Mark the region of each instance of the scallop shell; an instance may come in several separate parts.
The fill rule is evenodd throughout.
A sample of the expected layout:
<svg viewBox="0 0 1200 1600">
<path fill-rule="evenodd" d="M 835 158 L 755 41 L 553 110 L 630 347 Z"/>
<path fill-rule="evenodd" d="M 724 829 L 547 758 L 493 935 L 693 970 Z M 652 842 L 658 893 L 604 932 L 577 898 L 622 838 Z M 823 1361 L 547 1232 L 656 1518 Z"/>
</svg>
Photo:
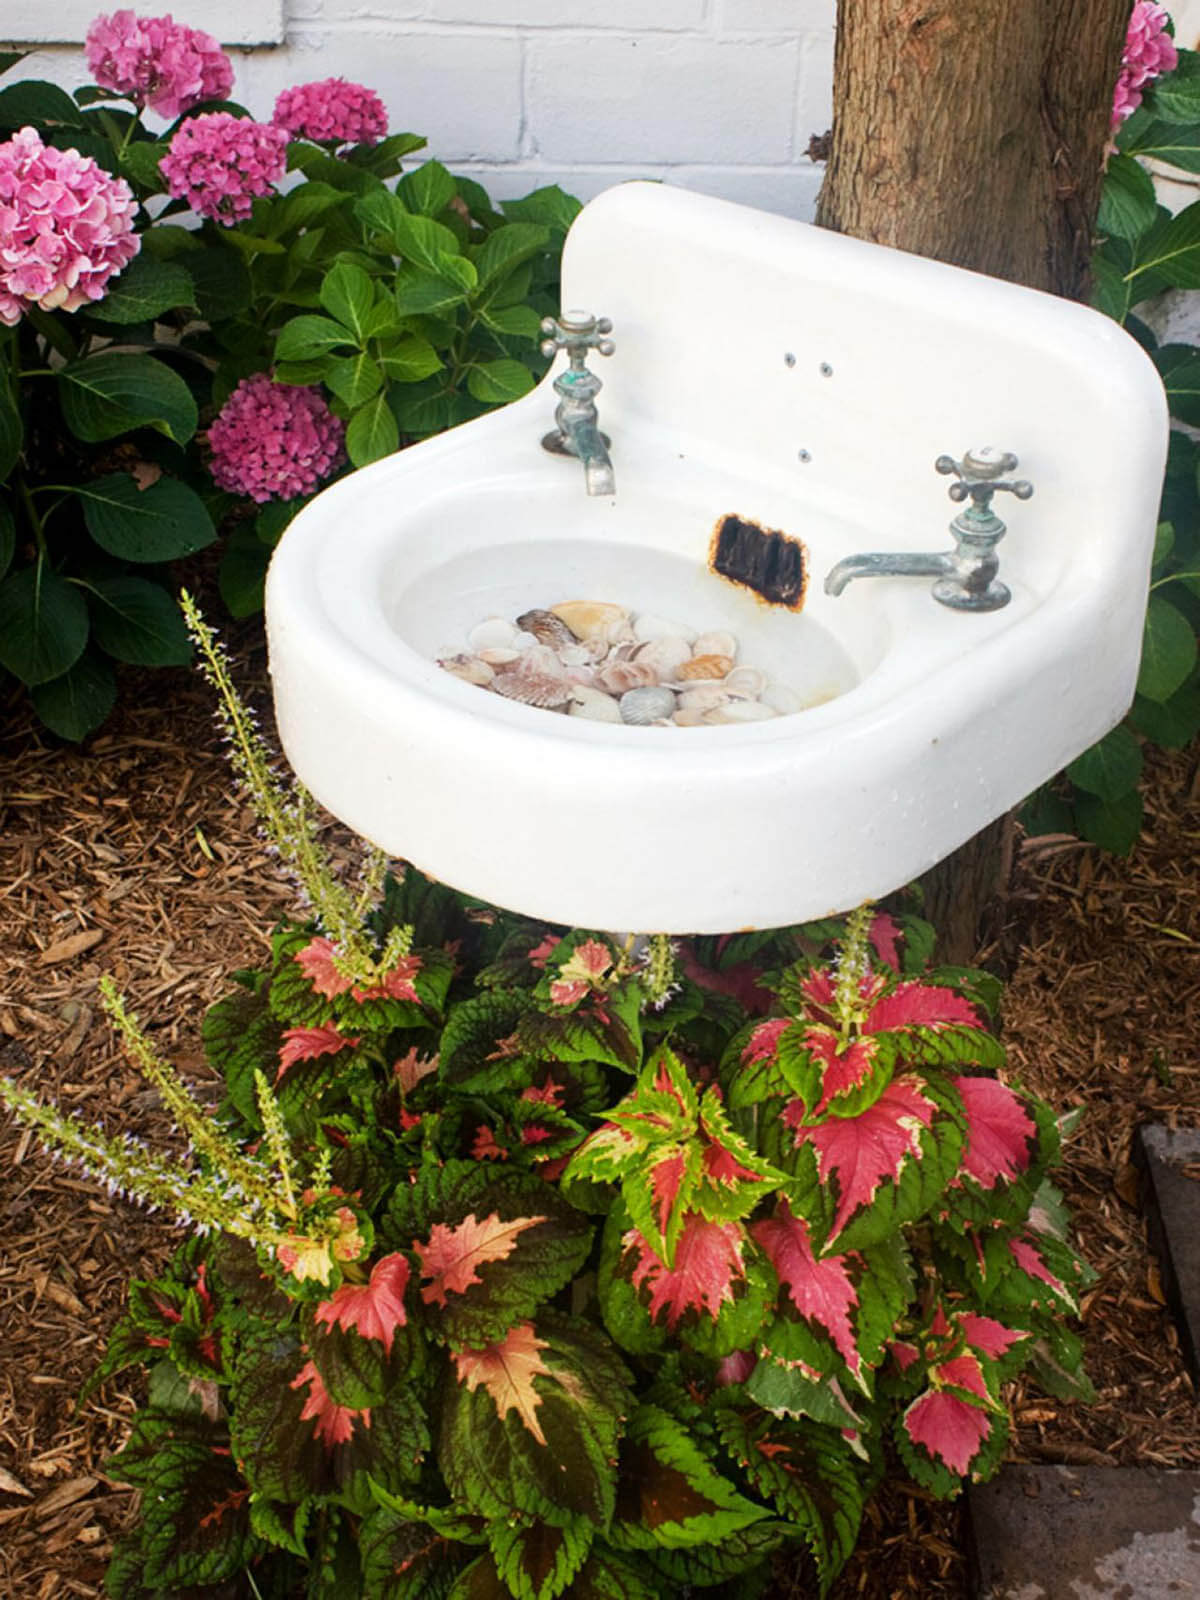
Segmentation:
<svg viewBox="0 0 1200 1600">
<path fill-rule="evenodd" d="M 540 644 L 535 644 L 522 653 L 516 666 L 512 670 L 546 675 L 560 679 L 565 679 L 565 669 L 556 651 L 551 647 Z"/>
<path fill-rule="evenodd" d="M 805 703 L 801 695 L 787 685 L 779 684 L 768 684 L 759 697 L 762 702 L 780 714 L 792 714 L 805 709 Z"/>
<path fill-rule="evenodd" d="M 682 624 L 650 613 L 641 613 L 634 619 L 633 628 L 637 639 L 646 642 L 669 638 L 682 640 L 690 646 L 696 637 L 696 632 Z"/>
<path fill-rule="evenodd" d="M 595 669 L 588 665 L 571 666 L 566 667 L 563 675 L 568 682 L 573 685 L 590 688 L 596 688 L 596 674 Z"/>
<path fill-rule="evenodd" d="M 739 666 L 730 671 L 724 680 L 723 686 L 730 695 L 739 699 L 755 700 L 761 699 L 768 686 L 767 674 L 757 668 L 749 666 Z"/>
<path fill-rule="evenodd" d="M 516 643 L 518 630 L 512 623 L 499 616 L 491 616 L 473 626 L 466 635 L 471 651 L 477 655 L 484 649 L 513 649 L 518 648 Z"/>
<path fill-rule="evenodd" d="M 573 689 L 568 709 L 570 715 L 608 723 L 619 723 L 623 720 L 618 702 L 612 697 L 598 690 L 586 687 L 578 686 Z"/>
<path fill-rule="evenodd" d="M 725 656 L 736 659 L 739 642 L 733 634 L 722 630 L 712 630 L 700 634 L 693 640 L 693 655 L 697 657 L 708 655 Z"/>
<path fill-rule="evenodd" d="M 730 700 L 727 704 L 713 709 L 705 715 L 705 721 L 710 724 L 726 725 L 771 719 L 779 715 L 774 710 L 754 700 Z"/>
<path fill-rule="evenodd" d="M 534 671 L 527 671 L 517 668 L 497 675 L 492 686 L 496 692 L 505 697 L 533 707 L 548 709 L 566 709 L 574 691 L 564 678 Z"/>
<path fill-rule="evenodd" d="M 439 665 L 448 672 L 466 682 L 478 686 L 487 686 L 492 682 L 495 676 L 492 666 L 480 658 L 464 653 L 459 653 L 439 658 Z"/>
<path fill-rule="evenodd" d="M 659 680 L 652 666 L 635 661 L 609 661 L 597 671 L 597 680 L 600 686 L 615 694 L 623 694 L 631 689 L 654 686 Z"/>
<path fill-rule="evenodd" d="M 679 709 L 704 713 L 726 704 L 729 698 L 722 685 L 718 683 L 700 685 L 685 689 L 679 699 Z"/>
<path fill-rule="evenodd" d="M 678 636 L 663 635 L 641 645 L 637 650 L 634 659 L 654 667 L 661 682 L 673 678 L 680 667 L 690 659 L 691 652 L 686 640 Z"/>
<path fill-rule="evenodd" d="M 678 668 L 675 674 L 676 681 L 687 682 L 702 680 L 712 681 L 725 678 L 733 666 L 733 657 L 727 654 L 705 654 L 694 656 Z"/>
<path fill-rule="evenodd" d="M 603 634 L 609 625 L 627 620 L 628 614 L 622 607 L 610 603 L 576 600 L 559 603 L 547 609 L 563 623 L 577 639 L 584 640 Z"/>
<path fill-rule="evenodd" d="M 622 694 L 619 704 L 621 719 L 627 724 L 646 725 L 672 716 L 676 707 L 675 697 L 671 690 L 656 686 L 646 686 L 632 689 Z"/>
<path fill-rule="evenodd" d="M 531 634 L 541 644 L 558 650 L 578 645 L 576 636 L 564 621 L 550 611 L 536 608 L 525 611 L 516 619 L 517 627 Z"/>
</svg>

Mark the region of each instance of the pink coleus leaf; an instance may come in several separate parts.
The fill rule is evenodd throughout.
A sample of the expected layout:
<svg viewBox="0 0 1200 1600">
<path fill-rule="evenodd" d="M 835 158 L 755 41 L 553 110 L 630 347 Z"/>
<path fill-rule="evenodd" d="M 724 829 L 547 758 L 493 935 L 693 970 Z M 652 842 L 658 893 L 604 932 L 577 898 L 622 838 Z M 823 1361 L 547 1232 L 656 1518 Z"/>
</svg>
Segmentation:
<svg viewBox="0 0 1200 1600">
<path fill-rule="evenodd" d="M 801 1316 L 819 1325 L 828 1335 L 855 1378 L 862 1380 L 862 1360 L 857 1348 L 851 1316 L 860 1299 L 847 1267 L 847 1257 L 839 1255 L 818 1259 L 812 1250 L 807 1222 L 793 1215 L 786 1199 L 781 1201 L 773 1217 L 751 1225 L 751 1232 L 768 1257 L 793 1304 Z"/>
<path fill-rule="evenodd" d="M 422 1280 L 421 1293 L 424 1303 L 446 1307 L 449 1293 L 464 1293 L 470 1286 L 482 1282 L 475 1269 L 482 1264 L 506 1259 L 516 1248 L 521 1233 L 548 1220 L 544 1215 L 503 1220 L 494 1211 L 480 1223 L 472 1213 L 456 1226 L 433 1223 L 428 1243 L 414 1241 L 413 1248 L 420 1259 Z"/>
<path fill-rule="evenodd" d="M 770 1018 L 754 1027 L 742 1051 L 742 1062 L 747 1065 L 762 1060 L 773 1060 L 777 1052 L 781 1035 L 793 1024 L 793 1019 L 789 1017 Z"/>
<path fill-rule="evenodd" d="M 991 1430 L 991 1420 L 987 1412 L 954 1395 L 936 1391 L 926 1391 L 909 1406 L 903 1417 L 903 1426 L 913 1443 L 924 1448 L 932 1458 L 942 1463 L 957 1476 L 965 1476 Z"/>
<path fill-rule="evenodd" d="M 503 1340 L 481 1349 L 454 1351 L 452 1355 L 459 1380 L 472 1392 L 481 1384 L 487 1389 L 502 1419 L 511 1410 L 516 1410 L 522 1423 L 539 1444 L 546 1445 L 547 1441 L 536 1414 L 542 1399 L 533 1387 L 534 1377 L 552 1375 L 539 1354 L 550 1346 L 536 1335 L 532 1323 L 514 1325 Z M 560 1383 L 569 1375 L 559 1375 Z"/>
<path fill-rule="evenodd" d="M 300 1061 L 337 1053 L 345 1049 L 356 1047 L 360 1042 L 360 1036 L 344 1036 L 332 1025 L 306 1028 L 298 1027 L 284 1030 L 279 1050 L 279 1065 L 276 1075 L 277 1083 L 291 1066 Z"/>
<path fill-rule="evenodd" d="M 326 998 L 333 998 L 347 992 L 352 986 L 353 980 L 339 972 L 335 964 L 336 948 L 332 941 L 322 936 L 316 936 L 295 955 L 294 959 L 317 993 Z"/>
<path fill-rule="evenodd" d="M 409 955 L 400 958 L 390 970 L 382 976 L 380 982 L 365 989 L 357 988 L 353 989 L 353 998 L 360 1003 L 375 1000 L 396 1000 L 419 1003 L 419 997 L 414 981 L 423 968 L 422 959 L 416 955 Z"/>
<path fill-rule="evenodd" d="M 890 915 L 876 911 L 871 924 L 868 937 L 879 958 L 897 971 L 900 965 L 898 943 L 903 936 L 901 927 Z"/>
<path fill-rule="evenodd" d="M 865 1026 L 870 1033 L 889 1031 L 915 1026 L 931 1028 L 959 1025 L 977 1028 L 984 1027 L 983 1019 L 975 1006 L 956 991 L 949 988 L 917 981 L 902 983 L 874 1003 L 868 1015 Z"/>
<path fill-rule="evenodd" d="M 838 1203 L 830 1238 L 835 1237 L 857 1211 L 871 1204 L 884 1181 L 898 1181 L 908 1161 L 921 1159 L 921 1133 L 932 1124 L 936 1103 L 922 1092 L 918 1079 L 900 1078 L 893 1081 L 869 1108 L 854 1118 L 832 1117 L 817 1125 L 796 1127 L 795 1144 L 812 1143 L 817 1156 L 818 1177 L 823 1184 L 833 1177 L 837 1182 Z M 797 1119 L 790 1106 L 784 1113 L 784 1120 L 794 1126 Z"/>
<path fill-rule="evenodd" d="M 673 1148 L 649 1167 L 648 1177 L 654 1218 L 660 1235 L 666 1237 L 681 1189 L 688 1174 L 688 1154 L 686 1149 Z"/>
<path fill-rule="evenodd" d="M 1067 1287 L 1048 1267 L 1039 1249 L 1030 1238 L 1016 1238 L 1008 1241 L 1008 1248 L 1017 1265 L 1028 1277 L 1046 1284 L 1069 1305 L 1075 1305 L 1074 1297 Z"/>
<path fill-rule="evenodd" d="M 439 1058 L 437 1054 L 427 1057 L 421 1056 L 414 1045 L 403 1057 L 396 1060 L 393 1067 L 393 1074 L 402 1093 L 407 1095 L 426 1077 L 438 1070 Z"/>
<path fill-rule="evenodd" d="M 723 1304 L 734 1302 L 734 1283 L 745 1277 L 743 1250 L 746 1234 L 737 1222 L 709 1222 L 697 1213 L 689 1213 L 685 1219 L 675 1249 L 673 1266 L 668 1266 L 637 1229 L 630 1229 L 623 1238 L 624 1251 L 637 1254 L 632 1279 L 635 1288 L 650 1284 L 650 1318 L 657 1319 L 660 1311 L 665 1311 L 667 1326 L 672 1332 L 687 1311 L 707 1311 L 715 1322 Z"/>
<path fill-rule="evenodd" d="M 410 1273 L 409 1263 L 404 1255 L 395 1253 L 380 1259 L 375 1265 L 366 1285 L 342 1284 L 329 1301 L 321 1302 L 315 1311 L 315 1321 L 330 1327 L 354 1330 L 360 1337 L 380 1342 L 390 1357 L 396 1328 L 404 1326 L 407 1320 L 404 1297 Z"/>
<path fill-rule="evenodd" d="M 985 1189 L 991 1189 L 1001 1180 L 1012 1181 L 1029 1167 L 1032 1141 L 1036 1138 L 1036 1127 L 1017 1094 L 996 1079 L 984 1076 L 964 1076 L 954 1079 L 954 1085 L 963 1101 L 968 1132 L 960 1172 Z"/>
<path fill-rule="evenodd" d="M 734 1351 L 719 1362 L 716 1371 L 716 1382 L 718 1386 L 725 1387 L 746 1382 L 753 1372 L 757 1364 L 757 1356 L 753 1350 L 743 1349 Z"/>
<path fill-rule="evenodd" d="M 840 1046 L 837 1032 L 824 1026 L 813 1026 L 804 1031 L 804 1041 L 809 1051 L 822 1064 L 821 1095 L 812 1115 L 819 1115 L 825 1111 L 832 1100 L 863 1085 L 870 1075 L 877 1052 L 877 1044 L 868 1035 Z"/>
<path fill-rule="evenodd" d="M 309 1392 L 300 1415 L 300 1421 L 314 1421 L 316 1435 L 327 1450 L 331 1451 L 338 1446 L 350 1442 L 356 1421 L 366 1428 L 370 1427 L 371 1413 L 369 1408 L 357 1409 L 337 1405 L 330 1397 L 313 1362 L 308 1361 L 291 1382 L 290 1387 L 295 1390 L 309 1384 Z"/>
<path fill-rule="evenodd" d="M 1028 1336 L 1025 1331 L 1018 1329 L 1009 1329 L 994 1319 L 971 1312 L 962 1312 L 957 1319 L 969 1346 L 991 1360 L 1000 1360 L 1015 1343 Z"/>
<path fill-rule="evenodd" d="M 530 1085 L 523 1090 L 520 1098 L 525 1101 L 545 1103 L 561 1109 L 565 1086 L 557 1083 L 551 1074 L 548 1074 L 541 1086 Z"/>
<path fill-rule="evenodd" d="M 930 1374 L 941 1387 L 963 1389 L 987 1403 L 990 1398 L 984 1373 L 979 1361 L 974 1355 L 966 1352 L 930 1368 Z"/>
</svg>

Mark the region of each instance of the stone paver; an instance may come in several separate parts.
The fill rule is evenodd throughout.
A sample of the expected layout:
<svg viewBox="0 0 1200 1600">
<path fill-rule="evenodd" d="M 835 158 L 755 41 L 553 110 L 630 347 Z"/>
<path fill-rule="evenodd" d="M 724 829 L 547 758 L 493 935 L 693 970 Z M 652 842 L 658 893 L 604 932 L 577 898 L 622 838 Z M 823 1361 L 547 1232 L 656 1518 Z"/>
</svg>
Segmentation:
<svg viewBox="0 0 1200 1600">
<path fill-rule="evenodd" d="M 1179 1330 L 1181 1345 L 1195 1383 L 1200 1384 L 1200 1129 L 1173 1130 L 1159 1124 L 1139 1127 L 1135 1144 L 1135 1158 L 1144 1175 L 1143 1195 L 1151 1241 L 1161 1263 L 1164 1289 Z"/>
<path fill-rule="evenodd" d="M 989 1484 L 972 1487 L 968 1495 L 975 1600 L 1200 1600 L 1200 1471 L 1165 1471 L 1137 1468 L 1080 1468 L 1009 1465 Z"/>
</svg>

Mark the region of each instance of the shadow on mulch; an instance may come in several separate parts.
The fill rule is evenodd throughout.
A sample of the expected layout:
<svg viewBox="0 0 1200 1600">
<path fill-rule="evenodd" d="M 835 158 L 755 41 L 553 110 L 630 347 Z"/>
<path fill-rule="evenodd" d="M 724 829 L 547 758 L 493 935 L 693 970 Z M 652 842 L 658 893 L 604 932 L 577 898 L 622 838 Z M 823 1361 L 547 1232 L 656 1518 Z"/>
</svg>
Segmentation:
<svg viewBox="0 0 1200 1600">
<path fill-rule="evenodd" d="M 291 900 L 232 785 L 214 733 L 208 694 L 184 674 L 129 675 L 120 711 L 82 751 L 43 740 L 15 704 L 0 755 L 0 1068 L 66 1105 L 169 1145 L 171 1134 L 154 1099 L 117 1050 L 97 1005 L 96 979 L 111 971 L 160 1046 L 200 1083 L 207 1077 L 198 1031 L 204 1008 L 227 990 L 230 970 L 262 959 L 271 923 Z M 1061 1110 L 1082 1103 L 1088 1111 L 1059 1179 L 1077 1216 L 1084 1253 L 1101 1274 L 1083 1309 L 1097 1405 L 1069 1406 L 1020 1387 L 1013 1394 L 1017 1459 L 1200 1466 L 1200 1418 L 1145 1240 L 1130 1160 L 1131 1133 L 1140 1120 L 1200 1123 L 1200 1064 L 1195 1055 L 1200 944 L 1196 863 L 1200 821 L 1194 754 L 1148 760 L 1146 834 L 1131 861 L 1121 863 L 1068 839 L 1026 840 L 1008 912 L 1022 949 L 1004 1010 L 1012 1071 Z M 132 1493 L 104 1478 L 104 1461 L 121 1443 L 138 1396 L 120 1377 L 76 1417 L 74 1403 L 123 1305 L 129 1277 L 153 1274 L 180 1235 L 50 1162 L 29 1135 L 8 1124 L 0 1132 L 0 1594 L 6 1600 L 98 1597 L 111 1542 L 132 1517 Z M 961 1600 L 967 1591 L 957 1506 L 931 1504 L 919 1489 L 891 1483 L 870 1509 L 862 1543 L 831 1600 Z M 248 646 L 238 676 L 262 687 L 262 651 Z M 776 1600 L 801 1600 L 801 1579 L 782 1578 Z"/>
</svg>

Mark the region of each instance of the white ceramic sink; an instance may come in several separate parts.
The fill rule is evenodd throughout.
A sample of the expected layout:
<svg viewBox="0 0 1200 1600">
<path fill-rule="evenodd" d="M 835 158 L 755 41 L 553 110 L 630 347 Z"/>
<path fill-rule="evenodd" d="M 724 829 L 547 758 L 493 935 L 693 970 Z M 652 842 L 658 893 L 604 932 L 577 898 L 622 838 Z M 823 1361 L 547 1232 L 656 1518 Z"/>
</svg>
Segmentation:
<svg viewBox="0 0 1200 1600">
<path fill-rule="evenodd" d="M 588 498 L 581 464 L 541 449 L 556 401 L 548 380 L 522 401 L 350 476 L 316 498 L 288 528 L 269 571 L 267 621 L 277 712 L 287 758 L 318 799 L 362 835 L 468 893 L 551 921 L 606 928 L 702 933 L 781 924 L 845 909 L 896 888 L 935 863 L 1109 730 L 1126 711 L 1135 681 L 1167 427 L 1163 389 L 1149 360 L 1113 322 L 1067 302 L 679 190 L 633 183 L 601 195 L 574 224 L 564 259 L 564 301 L 613 318 L 616 355 L 589 363 L 606 384 L 597 404 L 612 445 L 616 496 Z M 584 597 L 737 633 L 742 656 L 819 703 L 797 714 L 735 727 L 626 727 L 557 715 L 503 699 L 453 678 L 433 658 L 480 619 Z M 952 506 L 932 461 L 984 444 L 1014 451 L 1037 492 L 1027 504 L 999 495 L 994 506 L 1010 525 L 999 552 L 1012 603 L 985 616 L 954 612 L 933 601 L 928 578 L 866 578 L 833 600 L 821 582 L 836 560 L 862 550 L 949 550 Z M 769 607 L 707 569 L 713 524 L 729 512 L 804 539 L 813 573 L 802 612 Z"/>
</svg>

